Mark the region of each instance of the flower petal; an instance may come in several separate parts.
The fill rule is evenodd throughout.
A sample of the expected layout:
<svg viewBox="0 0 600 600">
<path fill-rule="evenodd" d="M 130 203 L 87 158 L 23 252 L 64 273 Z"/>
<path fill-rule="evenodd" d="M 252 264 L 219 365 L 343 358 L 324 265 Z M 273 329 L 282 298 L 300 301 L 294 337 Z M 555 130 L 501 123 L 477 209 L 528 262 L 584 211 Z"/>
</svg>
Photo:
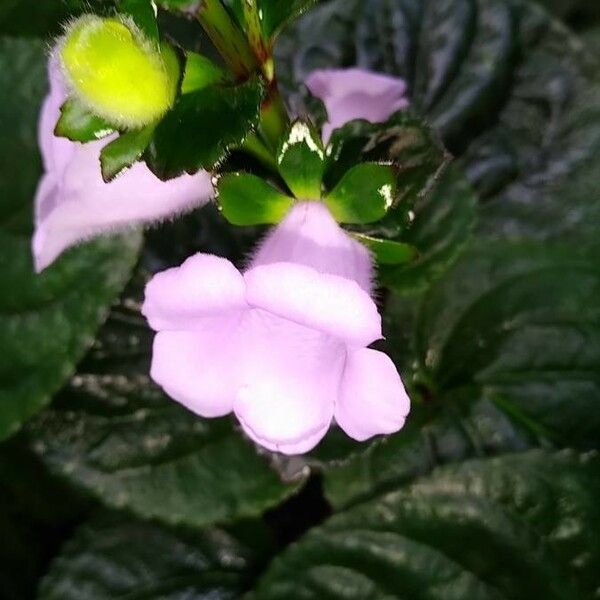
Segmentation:
<svg viewBox="0 0 600 600">
<path fill-rule="evenodd" d="M 388 356 L 381 352 L 369 349 L 362 349 L 348 354 L 338 401 L 335 410 L 335 418 L 340 427 L 351 437 L 359 441 L 363 441 L 375 435 L 392 433 L 401 429 L 410 410 L 410 402 L 396 368 Z"/>
<path fill-rule="evenodd" d="M 229 313 L 246 307 L 245 295 L 246 289 L 243 277 L 230 261 L 213 255 L 199 253 L 187 259 L 180 267 L 168 269 L 155 275 L 147 284 L 142 312 L 149 322 L 151 327 L 156 330 L 174 330 L 203 328 L 206 316 Z"/>
<path fill-rule="evenodd" d="M 47 267 L 69 246 L 97 235 L 133 225 L 155 221 L 190 210 L 209 201 L 214 194 L 210 175 L 203 171 L 192 176 L 187 175 L 165 182 L 159 181 L 143 163 L 137 163 L 108 185 L 102 179 L 99 160 L 101 149 L 116 136 L 85 145 L 54 136 L 54 129 L 67 94 L 55 51 L 49 59 L 50 92 L 43 105 L 40 117 L 38 136 L 46 173 L 36 192 L 36 228 L 33 241 L 34 264 L 38 272 Z M 55 189 L 49 193 L 50 181 Z"/>
<path fill-rule="evenodd" d="M 49 212 L 36 209 L 38 216 L 34 246 L 34 257 L 37 272 L 43 270 L 71 245 L 97 235 L 134 225 L 158 220 L 184 212 L 207 202 L 214 195 L 210 176 L 202 171 L 193 176 L 186 175 L 167 182 L 159 181 L 144 164 L 137 163 L 115 180 L 107 184 L 102 180 L 99 163 L 99 154 L 106 140 L 83 145 L 75 144 L 75 150 L 58 183 L 53 210 Z M 39 193 L 36 197 L 36 206 L 42 201 Z"/>
<path fill-rule="evenodd" d="M 355 281 L 332 275 L 322 274 L 309 267 L 292 263 L 276 263 L 252 268 L 244 274 L 247 288 L 247 301 L 252 306 L 263 309 L 294 322 L 312 328 L 340 339 L 353 346 L 366 346 L 381 337 L 381 318 L 372 299 Z"/>
<path fill-rule="evenodd" d="M 343 345 L 324 334 L 277 317 L 261 310 L 253 310 L 248 312 L 246 324 L 243 329 L 243 373 L 241 379 L 241 386 L 234 403 L 234 411 L 247 434 L 258 443 L 270 449 L 286 453 L 298 453 L 307 451 L 316 445 L 325 434 L 331 421 L 335 398 L 339 385 L 345 354 Z"/>
<path fill-rule="evenodd" d="M 311 92 L 325 103 L 328 115 L 328 122 L 323 128 L 323 138 L 327 142 L 333 130 L 352 120 L 359 119 L 365 119 L 372 122 L 383 122 L 396 112 L 408 106 L 408 100 L 404 97 L 407 88 L 404 80 L 386 75 L 357 68 L 348 69 L 329 69 L 313 71 L 304 82 Z"/>
<path fill-rule="evenodd" d="M 310 267 L 321 273 L 336 275 L 354 280 L 366 291 L 370 293 L 373 276 L 372 259 L 367 249 L 360 243 L 351 238 L 336 222 L 325 204 L 319 201 L 297 202 L 278 226 L 273 228 L 264 239 L 255 253 L 249 268 L 268 264 L 285 262 L 296 263 Z"/>
<path fill-rule="evenodd" d="M 236 366 L 239 362 L 236 352 L 238 346 L 237 339 L 240 318 L 238 314 L 234 319 L 206 319 L 204 330 L 197 330 L 192 332 L 172 331 L 159 332 L 154 339 L 152 362 L 150 375 L 155 382 L 162 387 L 168 395 L 195 413 L 203 417 L 217 417 L 230 413 L 239 384 L 236 374 Z"/>
</svg>

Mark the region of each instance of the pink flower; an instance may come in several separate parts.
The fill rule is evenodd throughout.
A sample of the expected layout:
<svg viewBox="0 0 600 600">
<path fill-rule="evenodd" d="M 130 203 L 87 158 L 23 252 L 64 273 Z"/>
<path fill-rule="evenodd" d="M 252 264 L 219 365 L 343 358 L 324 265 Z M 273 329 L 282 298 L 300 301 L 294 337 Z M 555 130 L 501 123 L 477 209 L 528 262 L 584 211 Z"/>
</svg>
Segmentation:
<svg viewBox="0 0 600 600">
<path fill-rule="evenodd" d="M 210 176 L 203 171 L 191 177 L 187 175 L 164 183 L 156 178 L 143 163 L 137 163 L 108 185 L 102 180 L 99 161 L 100 151 L 114 136 L 95 142 L 79 144 L 54 136 L 54 128 L 59 116 L 59 110 L 67 94 L 55 55 L 49 62 L 50 91 L 42 108 L 39 127 L 39 142 L 46 171 L 39 184 L 35 199 L 35 231 L 32 243 L 35 269 L 39 272 L 48 266 L 67 248 L 76 243 L 100 234 L 137 224 L 155 221 L 175 214 L 184 212 L 207 202 L 213 195 Z"/>
<path fill-rule="evenodd" d="M 202 417 L 217 417 L 234 412 L 248 436 L 268 449 L 297 455 L 313 448 L 326 433 L 333 419 L 353 439 L 364 440 L 378 434 L 390 434 L 403 426 L 410 404 L 395 366 L 385 354 L 366 347 L 381 337 L 381 320 L 370 294 L 372 272 L 371 259 L 365 248 L 350 238 L 335 222 L 323 202 L 297 202 L 280 225 L 270 233 L 243 274 L 229 260 L 206 254 L 196 254 L 182 265 L 156 275 L 147 285 L 143 313 L 157 333 L 154 343 L 151 376 L 172 397 Z"/>
<path fill-rule="evenodd" d="M 305 84 L 313 95 L 319 98 L 324 102 L 328 115 L 328 122 L 324 125 L 322 133 L 324 141 L 328 141 L 333 130 L 352 120 L 363 119 L 373 122 L 384 122 L 397 111 L 408 107 L 408 101 L 405 97 L 406 83 L 401 79 L 357 68 L 347 69 L 329 69 L 313 71 L 308 77 Z"/>
</svg>

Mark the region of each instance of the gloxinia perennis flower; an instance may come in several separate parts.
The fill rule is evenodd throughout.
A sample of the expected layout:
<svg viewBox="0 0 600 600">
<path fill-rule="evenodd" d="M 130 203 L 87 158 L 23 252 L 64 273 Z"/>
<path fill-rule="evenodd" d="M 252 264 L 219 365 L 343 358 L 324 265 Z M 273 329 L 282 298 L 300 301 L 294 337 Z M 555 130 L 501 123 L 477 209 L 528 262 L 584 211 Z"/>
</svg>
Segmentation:
<svg viewBox="0 0 600 600">
<path fill-rule="evenodd" d="M 324 125 L 322 133 L 324 141 L 328 141 L 333 130 L 352 120 L 363 119 L 373 122 L 383 122 L 396 112 L 408 107 L 408 101 L 405 97 L 407 86 L 402 79 L 357 68 L 327 69 L 314 71 L 307 77 L 305 84 L 312 94 L 322 100 L 328 113 L 328 122 Z"/>
<path fill-rule="evenodd" d="M 111 183 L 105 183 L 101 176 L 99 157 L 101 149 L 115 137 L 111 136 L 100 141 L 81 144 L 54 136 L 54 129 L 60 113 L 60 107 L 68 95 L 55 51 L 49 61 L 50 92 L 43 105 L 39 126 L 39 140 L 45 169 L 45 173 L 39 184 L 35 200 L 35 231 L 33 239 L 34 268 L 39 272 L 48 266 L 69 246 L 97 235 L 139 223 L 150 222 L 190 210 L 207 202 L 214 195 L 210 176 L 203 171 L 193 176 L 185 175 L 167 182 L 162 182 L 142 163 L 135 164 Z"/>
<path fill-rule="evenodd" d="M 333 418 L 350 437 L 361 441 L 378 434 L 389 434 L 403 427 L 410 403 L 394 364 L 386 355 L 367 346 L 381 337 L 381 319 L 370 293 L 372 273 L 371 257 L 364 247 L 352 239 L 337 225 L 323 202 L 309 201 L 296 203 L 281 223 L 269 234 L 243 274 L 226 259 L 203 253 L 194 255 L 180 266 L 158 274 L 148 283 L 142 311 L 157 334 L 154 341 L 151 376 L 172 397 L 202 417 L 217 417 L 234 412 L 248 436 L 269 449 L 295 455 L 312 449 L 327 432 Z"/>
</svg>

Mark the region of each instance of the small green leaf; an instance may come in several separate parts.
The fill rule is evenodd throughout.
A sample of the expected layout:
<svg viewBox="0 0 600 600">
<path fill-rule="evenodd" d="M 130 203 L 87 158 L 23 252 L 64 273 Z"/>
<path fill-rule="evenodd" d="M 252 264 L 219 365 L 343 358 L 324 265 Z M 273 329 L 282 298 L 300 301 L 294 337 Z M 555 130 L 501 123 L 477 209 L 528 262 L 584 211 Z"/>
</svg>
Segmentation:
<svg viewBox="0 0 600 600">
<path fill-rule="evenodd" d="M 192 52 L 188 52 L 186 56 L 186 61 L 184 75 L 181 87 L 182 94 L 186 94 L 192 92 L 220 83 L 225 83 L 227 80 L 227 73 L 208 58 L 200 54 Z"/>
<path fill-rule="evenodd" d="M 323 145 L 317 132 L 311 124 L 300 119 L 291 124 L 280 145 L 277 155 L 277 161 L 280 173 L 286 183 L 297 198 L 302 199 L 311 199 L 315 200 L 321 198 L 321 184 L 325 165 L 324 160 L 325 155 Z"/>
<path fill-rule="evenodd" d="M 220 178 L 218 184 L 218 200 L 222 213 L 228 221 L 235 225 L 277 224 L 282 219 L 293 204 L 293 199 L 279 191 L 257 176 L 244 173 L 231 173 Z"/>
<path fill-rule="evenodd" d="M 65 101 L 61 108 L 61 114 L 55 128 L 55 136 L 64 137 L 72 141 L 85 143 L 97 140 L 112 134 L 116 129 L 104 119 L 95 115 L 86 108 L 78 99 L 71 97 Z"/>
<path fill-rule="evenodd" d="M 157 15 L 155 6 L 152 0 L 120 0 L 119 5 L 119 9 L 121 13 L 131 18 L 134 23 L 147 38 L 158 46 L 159 44 L 159 31 L 156 17 Z"/>
<path fill-rule="evenodd" d="M 336 220 L 341 223 L 370 223 L 380 220 L 396 200 L 396 175 L 393 167 L 375 163 L 362 163 L 350 169 L 324 200 Z"/>
<path fill-rule="evenodd" d="M 228 87 L 214 85 L 181 96 L 174 107 L 157 126 L 147 153 L 147 162 L 152 171 L 161 179 L 166 180 L 176 177 L 186 172 L 192 174 L 203 168 L 211 169 L 222 160 L 231 149 L 241 144 L 248 134 L 258 123 L 263 91 L 258 79 L 253 79 L 241 85 Z"/>
<path fill-rule="evenodd" d="M 382 265 L 396 265 L 409 262 L 418 256 L 418 250 L 409 244 L 382 239 L 358 233 L 352 233 L 353 237 L 369 248 L 376 258 L 378 263 Z"/>
<path fill-rule="evenodd" d="M 154 131 L 155 125 L 153 124 L 143 128 L 126 132 L 103 148 L 100 155 L 101 170 L 104 181 L 108 183 L 141 158 L 150 141 Z"/>
</svg>

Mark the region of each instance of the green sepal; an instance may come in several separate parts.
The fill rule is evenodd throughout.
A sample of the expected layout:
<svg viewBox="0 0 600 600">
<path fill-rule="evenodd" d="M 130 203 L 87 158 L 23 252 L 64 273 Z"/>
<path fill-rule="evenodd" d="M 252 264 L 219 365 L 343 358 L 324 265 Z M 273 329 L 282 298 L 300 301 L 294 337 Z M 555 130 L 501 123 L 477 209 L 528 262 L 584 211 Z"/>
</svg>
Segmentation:
<svg viewBox="0 0 600 600">
<path fill-rule="evenodd" d="M 226 83 L 228 79 L 227 73 L 220 67 L 203 55 L 193 52 L 188 52 L 186 55 L 186 60 L 183 80 L 181 86 L 181 93 L 185 94 L 200 90 L 215 84 Z"/>
<path fill-rule="evenodd" d="M 132 130 L 122 134 L 120 137 L 111 142 L 102 149 L 100 156 L 101 169 L 103 179 L 107 184 L 141 158 L 151 139 L 156 125 L 152 124 L 138 130 Z"/>
<path fill-rule="evenodd" d="M 115 127 L 102 118 L 94 114 L 90 111 L 75 97 L 70 97 L 63 104 L 60 110 L 60 115 L 53 134 L 59 137 L 63 137 L 75 142 L 80 142 L 84 143 L 98 140 L 115 132 Z"/>
<path fill-rule="evenodd" d="M 336 220 L 341 223 L 365 224 L 377 221 L 384 217 L 387 211 L 394 203 L 396 196 L 396 175 L 393 166 L 374 163 L 362 163 L 351 168 L 327 196 L 325 202 Z"/>
<path fill-rule="evenodd" d="M 233 173 L 222 176 L 219 180 L 217 186 L 219 207 L 225 218 L 232 224 L 242 226 L 264 224 L 275 224 L 281 221 L 293 204 L 294 200 L 275 188 L 259 177 L 251 174 L 243 173 Z"/>
<path fill-rule="evenodd" d="M 295 196 L 300 199 L 310 199 L 315 200 L 321 198 L 321 186 L 325 165 L 325 155 L 324 148 L 319 135 L 313 125 L 303 120 L 296 120 L 289 127 L 280 144 L 277 154 L 277 161 L 279 172 L 286 183 Z"/>
<path fill-rule="evenodd" d="M 410 262 L 418 256 L 418 250 L 412 245 L 405 243 L 382 239 L 359 233 L 350 234 L 358 241 L 365 245 L 372 253 L 375 257 L 378 263 L 382 265 L 396 265 Z"/>
</svg>

